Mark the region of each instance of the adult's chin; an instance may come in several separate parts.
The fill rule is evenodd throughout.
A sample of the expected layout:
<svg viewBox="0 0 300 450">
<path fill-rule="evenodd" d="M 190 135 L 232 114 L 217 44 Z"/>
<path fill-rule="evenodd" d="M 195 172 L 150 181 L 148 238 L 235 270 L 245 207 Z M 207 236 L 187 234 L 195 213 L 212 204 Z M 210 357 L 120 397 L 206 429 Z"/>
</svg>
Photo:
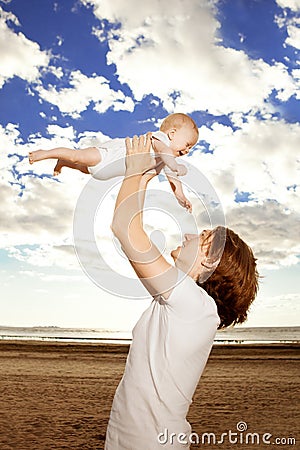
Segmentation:
<svg viewBox="0 0 300 450">
<path fill-rule="evenodd" d="M 179 254 L 180 250 L 181 247 L 177 247 L 177 248 L 171 251 L 170 255 L 173 259 L 175 263 L 177 259 Z"/>
<path fill-rule="evenodd" d="M 175 262 L 177 258 L 176 254 L 176 250 L 172 250 L 174 251 L 171 251 L 170 255 L 174 261 Z"/>
</svg>

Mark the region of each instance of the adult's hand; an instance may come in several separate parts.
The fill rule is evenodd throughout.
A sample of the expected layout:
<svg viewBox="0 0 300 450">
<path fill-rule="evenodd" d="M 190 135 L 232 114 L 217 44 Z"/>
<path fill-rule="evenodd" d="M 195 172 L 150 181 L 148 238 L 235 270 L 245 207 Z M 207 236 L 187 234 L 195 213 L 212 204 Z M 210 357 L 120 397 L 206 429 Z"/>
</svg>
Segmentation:
<svg viewBox="0 0 300 450">
<path fill-rule="evenodd" d="M 147 133 L 146 137 L 143 135 L 139 136 L 135 136 L 131 139 L 127 137 L 125 140 L 126 148 L 126 171 L 125 176 L 142 175 L 147 174 L 156 166 L 156 162 L 154 157 L 150 154 L 151 142 L 151 133 Z M 157 175 L 154 172 L 152 176 Z"/>
</svg>

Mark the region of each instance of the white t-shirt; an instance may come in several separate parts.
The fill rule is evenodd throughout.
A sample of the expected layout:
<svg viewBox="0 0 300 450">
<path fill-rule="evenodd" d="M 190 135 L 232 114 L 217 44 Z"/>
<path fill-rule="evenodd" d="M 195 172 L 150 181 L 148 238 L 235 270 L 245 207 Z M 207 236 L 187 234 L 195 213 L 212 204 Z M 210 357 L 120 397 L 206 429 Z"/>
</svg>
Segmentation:
<svg viewBox="0 0 300 450">
<path fill-rule="evenodd" d="M 124 374 L 115 394 L 111 411 L 106 437 L 105 450 L 149 450 L 168 449 L 173 450 L 189 448 L 189 436 L 191 429 L 186 417 L 193 395 L 206 364 L 220 320 L 214 300 L 187 275 L 174 289 L 166 301 L 160 296 L 154 299 L 151 304 L 143 313 L 133 330 L 133 339 L 128 355 Z M 187 446 L 177 441 L 184 440 L 182 436 L 170 438 L 170 433 L 186 433 Z M 158 438 L 160 433 L 166 434 L 166 429 L 168 436 L 166 443 L 164 437 Z M 181 278 L 184 274 L 179 271 Z"/>
<path fill-rule="evenodd" d="M 121 138 L 116 138 L 108 141 L 102 144 L 98 149 L 101 157 L 101 161 L 97 165 L 88 167 L 88 171 L 95 179 L 102 180 L 107 180 L 116 177 L 120 176 L 124 176 L 126 168 L 125 163 L 126 154 L 125 139 Z M 170 141 L 168 137 L 165 133 L 161 131 L 153 132 L 151 136 L 161 141 L 168 146 L 170 145 Z"/>
</svg>

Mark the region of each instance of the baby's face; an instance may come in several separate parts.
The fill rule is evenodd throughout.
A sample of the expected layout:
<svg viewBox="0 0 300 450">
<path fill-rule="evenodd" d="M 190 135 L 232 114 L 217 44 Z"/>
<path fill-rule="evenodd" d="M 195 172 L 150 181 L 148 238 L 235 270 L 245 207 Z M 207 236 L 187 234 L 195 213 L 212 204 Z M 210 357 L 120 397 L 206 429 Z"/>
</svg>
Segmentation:
<svg viewBox="0 0 300 450">
<path fill-rule="evenodd" d="M 197 141 L 197 137 L 195 132 L 193 128 L 188 126 L 184 126 L 179 129 L 173 130 L 169 135 L 170 141 L 171 139 L 170 147 L 172 150 L 175 157 L 182 156 L 188 153 L 191 148 L 195 145 Z"/>
</svg>

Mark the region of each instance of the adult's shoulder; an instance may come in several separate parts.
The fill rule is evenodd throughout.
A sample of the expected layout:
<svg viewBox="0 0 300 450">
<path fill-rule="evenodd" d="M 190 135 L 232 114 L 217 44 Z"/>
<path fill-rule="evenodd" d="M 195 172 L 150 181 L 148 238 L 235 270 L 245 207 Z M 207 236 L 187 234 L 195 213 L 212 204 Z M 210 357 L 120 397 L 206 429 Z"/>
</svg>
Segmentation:
<svg viewBox="0 0 300 450">
<path fill-rule="evenodd" d="M 171 310 L 181 318 L 192 321 L 207 318 L 214 320 L 219 323 L 220 321 L 217 310 L 217 306 L 213 298 L 189 276 L 183 272 L 179 270 L 177 283 L 167 301 L 167 304 Z"/>
</svg>

